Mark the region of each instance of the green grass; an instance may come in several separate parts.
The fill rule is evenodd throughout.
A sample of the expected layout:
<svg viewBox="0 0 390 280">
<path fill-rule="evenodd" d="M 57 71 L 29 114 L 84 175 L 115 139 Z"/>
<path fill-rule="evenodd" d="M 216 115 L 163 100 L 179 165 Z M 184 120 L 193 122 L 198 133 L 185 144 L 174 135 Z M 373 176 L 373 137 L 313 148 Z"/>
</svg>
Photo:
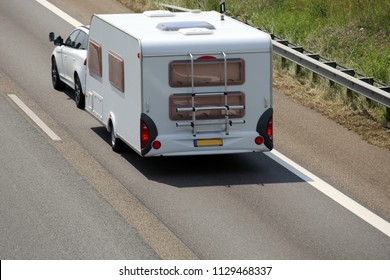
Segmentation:
<svg viewBox="0 0 390 280">
<path fill-rule="evenodd" d="M 384 83 L 390 84 L 390 1 L 375 0 L 256 0 L 226 0 L 227 14 L 281 37 L 344 65 Z M 165 2 L 189 8 L 195 8 L 205 10 L 219 10 L 219 0 L 166 0 Z"/>
</svg>

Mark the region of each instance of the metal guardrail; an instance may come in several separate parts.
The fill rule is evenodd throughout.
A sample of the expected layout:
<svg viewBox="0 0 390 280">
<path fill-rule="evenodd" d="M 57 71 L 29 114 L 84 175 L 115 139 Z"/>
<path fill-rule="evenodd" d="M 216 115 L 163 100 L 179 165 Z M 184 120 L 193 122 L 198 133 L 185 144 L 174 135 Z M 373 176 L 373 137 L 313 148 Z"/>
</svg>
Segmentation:
<svg viewBox="0 0 390 280">
<path fill-rule="evenodd" d="M 274 35 L 270 34 L 273 46 L 273 51 L 280 56 L 310 70 L 310 71 L 341 85 L 354 92 L 356 92 L 387 107 L 388 112 L 390 108 L 390 87 L 377 81 L 370 77 L 366 77 L 362 74 L 356 72 L 355 70 L 344 67 L 317 54 L 308 51 L 303 48 L 293 44 Z M 164 8 L 172 11 L 185 12 L 189 12 L 194 10 L 166 4 L 159 4 Z"/>
</svg>

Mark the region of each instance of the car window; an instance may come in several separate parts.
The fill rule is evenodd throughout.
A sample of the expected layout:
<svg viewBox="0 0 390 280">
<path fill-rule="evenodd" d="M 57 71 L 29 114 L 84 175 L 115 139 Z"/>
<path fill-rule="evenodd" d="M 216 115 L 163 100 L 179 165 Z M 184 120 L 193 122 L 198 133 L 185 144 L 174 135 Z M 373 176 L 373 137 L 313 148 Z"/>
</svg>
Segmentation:
<svg viewBox="0 0 390 280">
<path fill-rule="evenodd" d="M 86 50 L 87 48 L 87 44 L 88 36 L 85 32 L 81 31 L 80 32 L 76 39 L 75 44 L 75 48 L 77 49 Z"/>
<path fill-rule="evenodd" d="M 65 42 L 65 46 L 72 48 L 75 48 L 76 44 L 76 39 L 80 31 L 78 30 L 74 30 L 76 31 L 72 32 L 66 40 Z"/>
</svg>

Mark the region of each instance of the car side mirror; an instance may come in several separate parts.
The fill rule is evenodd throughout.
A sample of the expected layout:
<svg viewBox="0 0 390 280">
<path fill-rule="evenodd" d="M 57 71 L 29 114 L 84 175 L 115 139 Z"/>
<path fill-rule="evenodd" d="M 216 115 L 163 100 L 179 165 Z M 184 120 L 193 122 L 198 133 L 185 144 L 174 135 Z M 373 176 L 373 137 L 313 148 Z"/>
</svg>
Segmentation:
<svg viewBox="0 0 390 280">
<path fill-rule="evenodd" d="M 63 41 L 62 37 L 60 36 L 59 35 L 56 39 L 55 36 L 54 32 L 50 32 L 49 35 L 49 41 L 54 43 L 55 46 L 60 46 L 64 44 Z"/>
<path fill-rule="evenodd" d="M 63 40 L 61 36 L 59 36 L 54 40 L 54 44 L 57 46 L 62 46 L 64 44 Z"/>
</svg>

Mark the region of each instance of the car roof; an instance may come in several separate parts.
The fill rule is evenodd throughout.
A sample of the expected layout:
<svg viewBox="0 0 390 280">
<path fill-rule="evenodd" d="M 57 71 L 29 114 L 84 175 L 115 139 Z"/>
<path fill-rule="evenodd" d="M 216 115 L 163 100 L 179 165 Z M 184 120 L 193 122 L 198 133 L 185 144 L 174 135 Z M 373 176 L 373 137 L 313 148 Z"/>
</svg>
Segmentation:
<svg viewBox="0 0 390 280">
<path fill-rule="evenodd" d="M 89 32 L 90 26 L 88 25 L 82 25 L 84 26 L 80 26 L 75 29 L 77 29 L 81 30 L 88 34 L 89 34 Z"/>
</svg>

